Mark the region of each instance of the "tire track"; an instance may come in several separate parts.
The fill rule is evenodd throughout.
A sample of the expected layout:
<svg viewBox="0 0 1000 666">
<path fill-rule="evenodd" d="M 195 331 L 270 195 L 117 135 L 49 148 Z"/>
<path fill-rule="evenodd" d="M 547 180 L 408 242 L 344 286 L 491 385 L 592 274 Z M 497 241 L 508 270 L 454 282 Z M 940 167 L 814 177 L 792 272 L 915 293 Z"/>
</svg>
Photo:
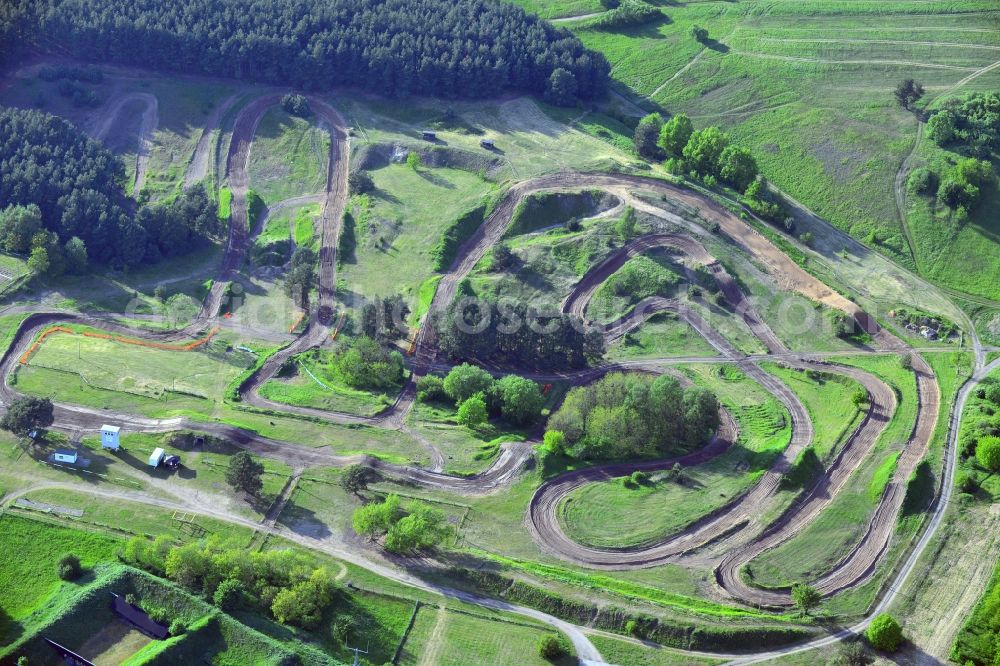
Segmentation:
<svg viewBox="0 0 1000 666">
<path fill-rule="evenodd" d="M 223 100 L 213 109 L 202 130 L 184 177 L 184 187 L 188 188 L 201 181 L 207 176 L 209 163 L 211 157 L 214 133 L 218 130 L 222 117 L 234 106 L 240 94 L 235 92 Z"/>
<path fill-rule="evenodd" d="M 92 138 L 103 142 L 107 137 L 127 104 L 138 101 L 143 103 L 145 107 L 141 117 L 135 163 L 135 172 L 133 180 L 133 197 L 137 197 L 143 188 L 152 148 L 152 136 L 159 123 L 157 98 L 152 93 L 129 93 L 116 97 L 111 104 L 92 125 L 88 132 Z"/>
</svg>

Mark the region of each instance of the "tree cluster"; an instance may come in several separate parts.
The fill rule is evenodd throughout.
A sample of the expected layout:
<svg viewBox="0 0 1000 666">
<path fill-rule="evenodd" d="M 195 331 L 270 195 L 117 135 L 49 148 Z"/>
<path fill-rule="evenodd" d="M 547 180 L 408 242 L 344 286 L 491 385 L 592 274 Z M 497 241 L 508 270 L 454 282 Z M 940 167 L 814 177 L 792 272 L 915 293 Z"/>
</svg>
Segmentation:
<svg viewBox="0 0 1000 666">
<path fill-rule="evenodd" d="M 951 145 L 965 149 L 973 156 L 984 158 L 1000 150 L 1000 94 L 993 92 L 977 92 L 945 100 L 940 107 L 927 121 L 928 136 L 942 147 Z"/>
<path fill-rule="evenodd" d="M 586 23 L 586 28 L 606 30 L 645 24 L 661 18 L 663 14 L 659 8 L 643 0 L 622 0 L 612 8 Z"/>
<path fill-rule="evenodd" d="M 295 305 L 303 309 L 308 309 L 310 294 L 316 279 L 315 267 L 316 261 L 316 256 L 312 249 L 300 245 L 295 250 L 292 256 L 289 270 L 284 277 L 284 288 L 286 293 Z"/>
<path fill-rule="evenodd" d="M 418 396 L 425 401 L 451 399 L 458 408 L 458 419 L 465 425 L 475 427 L 484 424 L 490 415 L 502 417 L 514 425 L 527 425 L 538 419 L 545 402 L 545 397 L 536 382 L 517 375 L 509 375 L 496 379 L 484 369 L 467 363 L 452 368 L 443 380 L 429 375 L 422 379 L 418 389 Z"/>
<path fill-rule="evenodd" d="M 404 374 L 404 364 L 402 355 L 397 351 L 390 351 L 368 336 L 360 336 L 353 339 L 335 355 L 331 365 L 333 372 L 349 386 L 355 388 L 381 390 L 398 387 L 402 382 Z"/>
<path fill-rule="evenodd" d="M 557 67 L 574 78 L 578 97 L 591 99 L 604 91 L 610 67 L 603 56 L 587 49 L 570 31 L 556 27 L 512 4 L 477 0 L 281 0 L 254 3 L 251 10 L 240 0 L 180 0 L 170 3 L 147 0 L 124 4 L 106 0 L 82 2 L 71 0 L 14 0 L 6 22 L 15 25 L 33 45 L 90 60 L 291 85 L 309 90 L 349 84 L 392 95 L 419 94 L 446 97 L 485 97 L 508 89 L 543 93 Z"/>
<path fill-rule="evenodd" d="M 397 553 L 411 553 L 432 548 L 442 542 L 452 531 L 442 512 L 423 502 L 413 501 L 403 508 L 398 495 L 390 494 L 381 502 L 373 502 L 356 509 L 352 516 L 352 526 L 356 533 L 373 539 L 383 537 L 383 546 L 387 551 Z"/>
<path fill-rule="evenodd" d="M 338 590 L 333 577 L 325 567 L 316 567 L 314 559 L 305 554 L 290 550 L 248 551 L 244 548 L 232 548 L 220 540 L 211 538 L 203 542 L 193 542 L 177 545 L 164 535 L 152 541 L 142 536 L 133 537 L 126 543 L 122 556 L 126 562 L 167 578 L 194 592 L 203 594 L 225 610 L 234 610 L 242 607 L 256 608 L 268 613 L 281 623 L 312 629 L 318 626 L 324 612 L 336 599 Z"/>
<path fill-rule="evenodd" d="M 941 178 L 937 193 L 937 198 L 940 203 L 962 214 L 967 213 L 977 207 L 981 200 L 982 190 L 993 184 L 996 178 L 992 165 L 989 161 L 969 157 L 958 160 L 953 168 Z"/>
<path fill-rule="evenodd" d="M 156 262 L 163 258 L 175 257 L 186 254 L 195 248 L 207 238 L 218 237 L 224 230 L 224 222 L 218 218 L 216 205 L 203 186 L 199 184 L 184 191 L 171 201 L 160 204 L 142 206 L 134 217 L 142 233 L 137 232 L 132 240 L 133 246 L 132 251 L 141 253 L 144 263 Z"/>
<path fill-rule="evenodd" d="M 282 108 L 289 114 L 301 117 L 308 117 L 311 113 L 311 109 L 305 96 L 295 93 L 290 93 L 283 96 L 281 102 Z"/>
<path fill-rule="evenodd" d="M 637 457 L 660 457 L 694 449 L 710 440 L 720 423 L 718 400 L 710 392 L 697 388 L 684 389 L 676 379 L 666 374 L 653 378 L 640 374 L 612 373 L 588 386 L 575 388 L 570 391 L 560 409 L 550 418 L 547 426 L 549 430 L 563 433 L 564 452 L 576 458 L 627 459 Z"/>
<path fill-rule="evenodd" d="M 924 96 L 925 90 L 923 86 L 912 78 L 908 78 L 899 83 L 894 91 L 894 95 L 898 103 L 905 109 L 911 109 L 914 103 Z"/>
<path fill-rule="evenodd" d="M 558 369 L 580 368 L 600 359 L 604 352 L 604 338 L 598 330 L 587 330 L 579 318 L 567 314 L 542 312 L 523 303 L 501 305 L 484 299 L 470 304 L 459 298 L 435 323 L 440 351 L 453 360 L 490 360 L 519 367 L 528 367 L 540 369 Z"/>
<path fill-rule="evenodd" d="M 392 342 L 403 336 L 406 332 L 405 321 L 411 311 L 400 294 L 388 297 L 376 298 L 365 303 L 361 308 L 359 326 L 361 334 L 384 344 Z"/>
<path fill-rule="evenodd" d="M 103 264 L 126 265 L 146 264 L 187 252 L 201 240 L 218 235 L 222 226 L 215 213 L 215 206 L 202 186 L 189 189 L 167 204 L 141 207 L 135 215 L 127 205 L 120 185 L 125 169 L 115 156 L 63 119 L 36 111 L 7 109 L 0 111 L 0 200 L 8 207 L 0 213 L 0 245 L 8 252 L 31 253 L 32 270 L 40 274 L 57 275 L 65 271 L 78 272 L 84 270 L 88 257 Z"/>
<path fill-rule="evenodd" d="M 28 267 L 34 275 L 44 275 L 56 278 L 64 273 L 84 273 L 87 266 L 87 250 L 83 241 L 75 236 L 67 241 L 64 245 L 60 244 L 58 234 L 43 229 L 41 210 L 34 203 L 27 206 L 14 205 L 0 211 L 0 248 L 11 253 L 28 254 Z"/>
<path fill-rule="evenodd" d="M 690 119 L 685 114 L 677 114 L 664 123 L 658 114 L 652 114 L 639 123 L 648 123 L 647 135 L 656 130 L 655 144 L 650 146 L 651 137 L 644 140 L 645 157 L 656 149 L 655 157 L 667 156 L 667 168 L 671 173 L 688 175 L 701 179 L 711 186 L 721 180 L 742 193 L 757 179 L 759 169 L 755 159 L 748 149 L 731 145 L 729 136 L 713 125 L 696 131 Z"/>
</svg>

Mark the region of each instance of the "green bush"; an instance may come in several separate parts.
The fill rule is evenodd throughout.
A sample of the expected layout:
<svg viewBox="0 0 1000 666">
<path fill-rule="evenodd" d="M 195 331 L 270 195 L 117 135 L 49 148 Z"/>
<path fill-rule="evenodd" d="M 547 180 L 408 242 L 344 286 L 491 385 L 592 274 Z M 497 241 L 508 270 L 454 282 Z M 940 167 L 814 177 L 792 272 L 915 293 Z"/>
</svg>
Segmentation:
<svg viewBox="0 0 1000 666">
<path fill-rule="evenodd" d="M 57 572 L 60 579 L 70 581 L 78 579 L 82 574 L 82 568 L 79 558 L 74 554 L 70 553 L 62 556 L 57 563 Z"/>
<path fill-rule="evenodd" d="M 976 447 L 976 459 L 980 466 L 987 471 L 992 472 L 996 472 L 1000 471 L 1000 437 L 992 436 L 980 438 Z"/>
<path fill-rule="evenodd" d="M 884 613 L 875 617 L 869 626 L 866 630 L 865 635 L 871 645 L 876 649 L 891 653 L 896 651 L 899 647 L 902 641 L 902 628 L 896 620 L 890 615 Z"/>
<path fill-rule="evenodd" d="M 911 172 L 908 181 L 909 188 L 915 193 L 927 195 L 933 195 L 938 187 L 938 180 L 936 174 L 932 171 L 926 168 L 918 168 Z"/>
<path fill-rule="evenodd" d="M 230 578 L 222 581 L 216 589 L 213 595 L 213 601 L 216 606 L 225 611 L 231 611 L 235 609 L 239 606 L 242 599 L 242 584 L 239 580 Z"/>
<path fill-rule="evenodd" d="M 547 634 L 540 639 L 538 645 L 539 656 L 550 661 L 554 661 L 568 654 L 568 648 L 565 644 L 561 636 L 554 634 Z"/>
</svg>

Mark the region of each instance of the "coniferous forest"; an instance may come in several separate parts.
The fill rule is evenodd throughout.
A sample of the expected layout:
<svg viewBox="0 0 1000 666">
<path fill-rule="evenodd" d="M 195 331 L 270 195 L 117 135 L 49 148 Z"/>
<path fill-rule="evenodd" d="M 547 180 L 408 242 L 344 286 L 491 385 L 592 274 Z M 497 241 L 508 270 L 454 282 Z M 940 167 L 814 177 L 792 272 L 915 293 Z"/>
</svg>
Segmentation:
<svg viewBox="0 0 1000 666">
<path fill-rule="evenodd" d="M 112 0 L 14 0 L 0 17 L 6 42 L 29 42 L 38 48 L 95 61 L 298 86 L 306 90 L 349 84 L 391 95 L 419 94 L 443 97 L 485 97 L 512 90 L 544 94 L 560 104 L 593 97 L 603 91 L 610 67 L 603 55 L 586 49 L 578 38 L 508 3 L 483 0 L 194 0 L 116 2 Z"/>
<path fill-rule="evenodd" d="M 223 226 L 215 213 L 215 205 L 201 186 L 187 190 L 167 205 L 147 205 L 135 210 L 119 185 L 125 170 L 119 159 L 98 142 L 89 138 L 67 121 L 46 113 L 11 108 L 0 111 L 0 200 L 5 207 L 0 213 L 0 246 L 9 251 L 26 252 L 37 244 L 33 236 L 42 229 L 53 236 L 44 240 L 51 261 L 56 245 L 77 238 L 84 243 L 90 259 L 115 265 L 135 265 L 188 251 L 202 239 L 219 234 Z"/>
</svg>

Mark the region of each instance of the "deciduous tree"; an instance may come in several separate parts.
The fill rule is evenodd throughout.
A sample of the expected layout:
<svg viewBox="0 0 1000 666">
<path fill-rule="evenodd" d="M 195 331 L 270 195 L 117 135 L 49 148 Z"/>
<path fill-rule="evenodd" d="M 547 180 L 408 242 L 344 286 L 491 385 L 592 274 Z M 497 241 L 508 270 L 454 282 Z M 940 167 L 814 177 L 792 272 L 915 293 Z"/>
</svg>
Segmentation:
<svg viewBox="0 0 1000 666">
<path fill-rule="evenodd" d="M 660 153 L 658 143 L 663 122 L 662 117 L 657 113 L 651 113 L 642 118 L 636 127 L 634 134 L 634 143 L 636 151 L 639 155 L 648 159 L 656 159 L 660 157 Z"/>
<path fill-rule="evenodd" d="M 808 615 L 811 610 L 820 604 L 821 596 L 818 590 L 809 585 L 801 583 L 797 583 L 792 586 L 791 593 L 793 601 L 803 614 Z"/>
<path fill-rule="evenodd" d="M 53 405 L 50 399 L 31 396 L 25 396 L 14 399 L 8 407 L 6 412 L 0 420 L 0 427 L 19 436 L 25 436 L 33 430 L 42 431 L 52 425 L 54 420 Z"/>
<path fill-rule="evenodd" d="M 264 470 L 263 466 L 246 451 L 242 451 L 231 457 L 226 473 L 226 482 L 235 489 L 241 490 L 251 495 L 256 495 L 262 490 L 262 482 L 261 478 Z"/>
<path fill-rule="evenodd" d="M 688 116 L 681 113 L 673 116 L 664 123 L 660 131 L 658 142 L 659 147 L 668 155 L 674 157 L 680 157 L 693 132 L 693 124 Z"/>
</svg>

